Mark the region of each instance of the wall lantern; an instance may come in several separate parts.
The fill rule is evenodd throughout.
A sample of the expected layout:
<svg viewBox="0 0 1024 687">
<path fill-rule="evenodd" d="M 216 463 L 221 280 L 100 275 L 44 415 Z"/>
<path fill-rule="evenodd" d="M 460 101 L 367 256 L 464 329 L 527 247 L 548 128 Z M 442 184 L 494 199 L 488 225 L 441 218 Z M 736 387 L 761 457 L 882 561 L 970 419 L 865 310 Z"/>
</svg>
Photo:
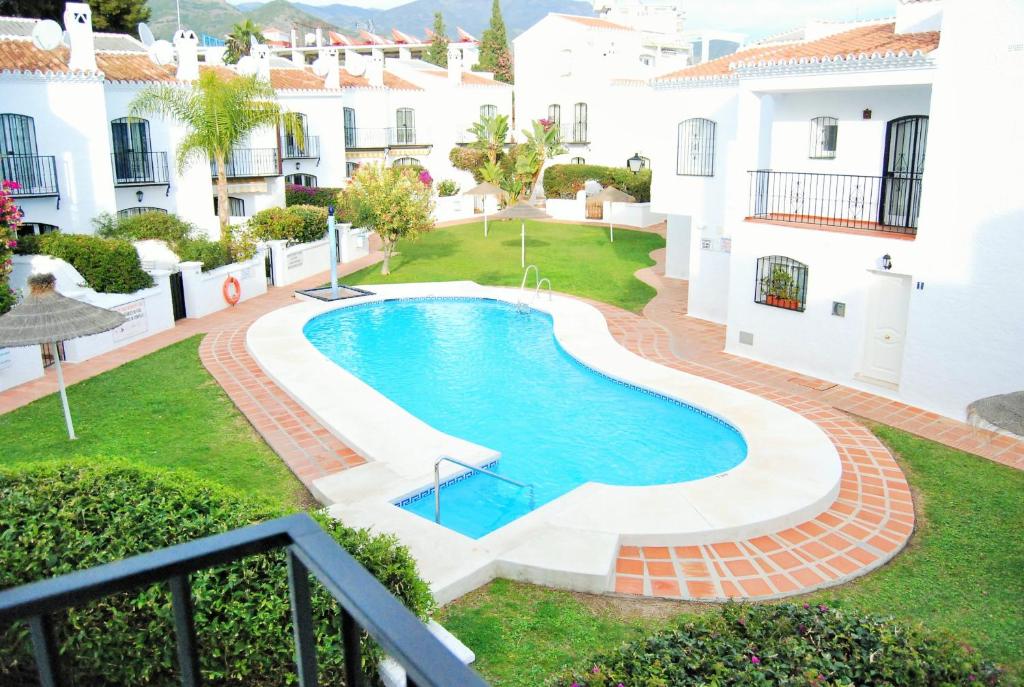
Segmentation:
<svg viewBox="0 0 1024 687">
<path fill-rule="evenodd" d="M 300 169 L 300 164 L 301 163 L 297 162 L 295 164 L 295 169 L 298 170 Z"/>
<path fill-rule="evenodd" d="M 870 120 L 872 117 L 872 110 L 869 108 L 865 108 L 862 113 L 862 118 L 866 120 Z"/>
<path fill-rule="evenodd" d="M 138 202 L 141 203 L 143 202 L 144 194 L 142 190 L 138 190 L 135 195 Z"/>
<path fill-rule="evenodd" d="M 24 209 L 20 206 L 16 206 L 16 209 L 18 214 L 18 218 L 20 219 L 24 218 L 25 214 Z"/>
<path fill-rule="evenodd" d="M 627 166 L 630 171 L 635 174 L 639 172 L 643 168 L 644 162 L 643 158 L 641 158 L 637 152 L 632 157 L 627 160 Z"/>
<path fill-rule="evenodd" d="M 892 262 L 891 257 L 888 253 L 882 256 L 881 263 L 882 268 L 887 271 L 891 270 L 892 266 Z"/>
</svg>

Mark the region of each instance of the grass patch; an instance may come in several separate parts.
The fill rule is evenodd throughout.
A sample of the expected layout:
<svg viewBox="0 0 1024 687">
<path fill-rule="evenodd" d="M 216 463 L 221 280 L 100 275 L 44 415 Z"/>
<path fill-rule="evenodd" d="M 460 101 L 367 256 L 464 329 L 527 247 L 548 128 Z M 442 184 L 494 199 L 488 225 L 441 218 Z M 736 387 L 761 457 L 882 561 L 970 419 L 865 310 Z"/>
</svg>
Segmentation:
<svg viewBox="0 0 1024 687">
<path fill-rule="evenodd" d="M 297 505 L 309 498 L 304 488 L 271 449 L 260 438 L 199 361 L 197 335 L 67 388 L 78 441 L 68 441 L 58 394 L 52 394 L 0 417 L 0 464 L 11 466 L 32 462 L 99 456 L 119 457 L 140 465 L 187 469 L 203 479 L 286 505 Z"/>
<path fill-rule="evenodd" d="M 920 623 L 932 631 L 948 631 L 1008 668 L 1010 684 L 1017 684 L 1024 672 L 1024 620 L 1019 607 L 1024 595 L 1024 544 L 1019 531 L 1024 519 L 1024 473 L 885 426 L 872 426 L 872 430 L 895 451 L 915 493 L 919 524 L 910 546 L 889 565 L 847 586 L 812 594 L 809 599 L 891 615 L 907 623 Z M 494 684 L 504 686 L 537 685 L 542 678 L 566 667 L 579 666 L 591 654 L 611 650 L 640 633 L 660 630 L 695 612 L 695 605 L 674 604 L 674 610 L 649 616 L 651 600 L 622 601 L 622 607 L 611 611 L 601 599 L 498 580 L 442 609 L 442 622 L 478 654 L 477 669 Z"/>
<path fill-rule="evenodd" d="M 655 289 L 633 276 L 637 270 L 654 264 L 648 253 L 665 245 L 664 238 L 654 233 L 616 229 L 614 242 L 609 242 L 607 227 L 560 224 L 527 221 L 526 226 L 527 241 L 526 264 L 537 264 L 542 277 L 549 278 L 556 291 L 603 301 L 638 313 L 656 293 Z M 413 241 L 401 242 L 391 262 L 391 275 L 382 277 L 379 265 L 370 266 L 344 278 L 344 283 L 354 285 L 391 283 L 470 280 L 487 285 L 520 286 L 523 270 L 520 266 L 520 221 L 491 221 L 489 225 L 489 237 L 483 238 L 483 222 L 436 229 Z"/>
</svg>

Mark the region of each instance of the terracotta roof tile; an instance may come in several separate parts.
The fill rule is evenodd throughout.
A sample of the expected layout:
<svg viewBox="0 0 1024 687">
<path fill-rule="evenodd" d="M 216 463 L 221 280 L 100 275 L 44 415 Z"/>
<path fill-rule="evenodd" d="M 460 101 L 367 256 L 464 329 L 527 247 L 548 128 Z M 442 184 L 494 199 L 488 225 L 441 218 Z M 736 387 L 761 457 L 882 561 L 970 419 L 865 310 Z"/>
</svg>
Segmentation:
<svg viewBox="0 0 1024 687">
<path fill-rule="evenodd" d="M 561 18 L 592 28 L 611 30 L 628 31 L 634 31 L 629 27 L 602 19 L 591 17 L 563 14 L 556 14 Z"/>
<path fill-rule="evenodd" d="M 65 73 L 69 72 L 67 65 L 69 54 L 69 50 L 63 46 L 52 51 L 44 51 L 37 48 L 29 40 L 0 40 L 0 71 L 35 71 Z"/>
<path fill-rule="evenodd" d="M 484 77 L 470 72 L 463 72 L 463 83 L 471 85 L 490 86 L 500 87 L 508 85 L 491 78 Z M 421 73 L 440 78 L 447 78 L 447 71 L 430 69 L 432 70 L 421 70 Z"/>
<path fill-rule="evenodd" d="M 658 77 L 656 81 L 718 76 L 725 76 L 733 72 L 739 62 L 780 61 L 805 58 L 814 58 L 894 52 L 905 52 L 910 53 L 919 50 L 924 54 L 935 50 L 939 43 L 939 32 L 928 32 L 895 34 L 893 22 L 867 26 L 836 34 L 812 41 L 755 47 Z"/>
<path fill-rule="evenodd" d="M 158 65 L 151 61 L 147 54 L 107 54 L 97 53 L 97 65 L 108 81 L 116 82 L 137 81 L 150 81 L 167 82 L 174 81 L 177 69 L 174 65 Z"/>
<path fill-rule="evenodd" d="M 289 90 L 324 90 L 324 77 L 318 77 L 309 70 L 292 68 L 293 69 L 271 69 L 271 82 L 274 89 Z M 340 71 L 340 83 L 342 88 L 370 87 L 368 79 L 363 76 L 352 76 L 343 67 Z M 384 87 L 399 90 L 421 90 L 416 86 L 396 76 L 388 71 L 384 71 Z"/>
</svg>

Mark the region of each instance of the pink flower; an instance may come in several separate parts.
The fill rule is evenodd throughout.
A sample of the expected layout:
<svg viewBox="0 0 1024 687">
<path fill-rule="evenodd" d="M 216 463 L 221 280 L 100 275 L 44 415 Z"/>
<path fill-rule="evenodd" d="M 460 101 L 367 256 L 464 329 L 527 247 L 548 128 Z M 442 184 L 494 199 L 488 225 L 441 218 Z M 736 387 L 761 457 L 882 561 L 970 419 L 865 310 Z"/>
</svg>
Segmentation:
<svg viewBox="0 0 1024 687">
<path fill-rule="evenodd" d="M 595 675 L 600 673 L 600 668 L 596 665 L 595 664 L 592 668 L 591 672 Z"/>
<path fill-rule="evenodd" d="M 751 658 L 751 663 L 755 665 L 759 665 L 762 661 L 756 655 L 752 655 Z"/>
<path fill-rule="evenodd" d="M 18 182 L 11 180 L 4 180 L 3 185 L 6 188 L 13 190 L 17 190 L 21 188 L 20 184 Z"/>
</svg>

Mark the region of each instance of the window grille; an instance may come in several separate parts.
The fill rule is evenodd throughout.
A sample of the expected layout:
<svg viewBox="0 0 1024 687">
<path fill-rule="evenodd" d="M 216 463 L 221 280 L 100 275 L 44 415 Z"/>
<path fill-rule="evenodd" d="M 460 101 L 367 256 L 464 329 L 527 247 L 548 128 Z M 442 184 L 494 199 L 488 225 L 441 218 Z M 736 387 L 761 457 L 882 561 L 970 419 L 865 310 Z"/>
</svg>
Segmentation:
<svg viewBox="0 0 1024 687">
<path fill-rule="evenodd" d="M 588 141 L 588 108 L 587 104 L 582 102 L 574 104 L 574 116 L 572 138 L 572 142 L 577 143 L 584 143 Z"/>
<path fill-rule="evenodd" d="M 573 157 L 570 162 L 571 164 L 582 165 L 586 164 L 584 158 L 582 157 Z"/>
<path fill-rule="evenodd" d="M 166 209 L 152 206 L 131 206 L 117 211 L 117 217 L 129 217 L 153 212 L 157 212 L 167 214 L 168 212 Z"/>
<path fill-rule="evenodd" d="M 809 158 L 816 159 L 830 159 L 835 158 L 838 132 L 838 121 L 835 117 L 822 116 L 811 119 L 810 124 L 810 137 Z"/>
<path fill-rule="evenodd" d="M 692 176 L 714 176 L 714 152 L 716 123 L 710 120 L 702 118 L 690 118 L 679 123 L 677 131 L 677 174 Z"/>
<path fill-rule="evenodd" d="M 285 177 L 286 184 L 291 184 L 309 187 L 317 187 L 317 178 L 315 175 L 300 173 L 296 173 Z"/>
<path fill-rule="evenodd" d="M 759 258 L 757 262 L 755 285 L 755 303 L 801 312 L 805 311 L 808 274 L 808 265 L 784 256 L 773 255 Z"/>
<path fill-rule="evenodd" d="M 485 104 L 480 107 L 480 114 L 482 118 L 494 118 L 497 114 L 497 106 L 489 104 Z"/>
<path fill-rule="evenodd" d="M 399 108 L 396 112 L 396 145 L 410 145 L 416 143 L 416 138 L 415 115 L 414 110 L 410 108 Z"/>
<path fill-rule="evenodd" d="M 392 166 L 396 167 L 409 166 L 417 166 L 421 164 L 416 158 L 410 157 L 403 157 L 395 160 Z"/>
<path fill-rule="evenodd" d="M 548 106 L 547 115 L 547 119 L 552 122 L 556 130 L 560 129 L 561 119 L 561 109 L 559 104 L 552 104 Z"/>
</svg>

